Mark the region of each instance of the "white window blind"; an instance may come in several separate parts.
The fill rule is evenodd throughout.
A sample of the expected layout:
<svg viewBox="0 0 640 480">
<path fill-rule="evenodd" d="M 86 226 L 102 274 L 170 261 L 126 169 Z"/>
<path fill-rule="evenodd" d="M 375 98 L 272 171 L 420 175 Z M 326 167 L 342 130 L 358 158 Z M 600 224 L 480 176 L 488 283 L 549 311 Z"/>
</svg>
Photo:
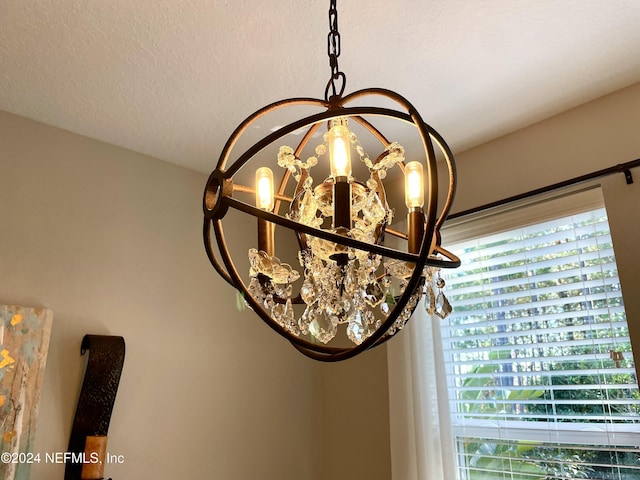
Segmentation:
<svg viewBox="0 0 640 480">
<path fill-rule="evenodd" d="M 564 198 L 561 218 L 528 214 L 526 208 L 510 214 L 508 222 L 535 223 L 516 228 L 503 222 L 499 217 L 485 218 L 466 230 L 483 235 L 449 246 L 462 260 L 463 266 L 447 275 L 447 294 L 455 308 L 442 330 L 452 416 L 458 451 L 460 479 L 555 479 L 576 478 L 640 480 L 640 398 L 615 259 L 605 209 L 594 207 L 593 202 L 582 202 L 568 216 Z M 500 225 L 501 233 L 486 234 L 492 226 Z M 459 227 L 454 236 L 463 237 Z"/>
</svg>

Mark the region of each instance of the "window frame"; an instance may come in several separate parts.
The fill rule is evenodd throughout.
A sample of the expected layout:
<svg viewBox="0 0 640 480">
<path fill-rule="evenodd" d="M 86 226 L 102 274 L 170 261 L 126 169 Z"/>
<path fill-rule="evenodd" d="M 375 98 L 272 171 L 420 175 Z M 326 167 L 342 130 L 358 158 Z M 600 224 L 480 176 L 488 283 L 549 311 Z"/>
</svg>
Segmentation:
<svg viewBox="0 0 640 480">
<path fill-rule="evenodd" d="M 470 437 L 508 441 L 528 441 L 553 444 L 608 445 L 614 446 L 639 445 L 640 423 L 626 424 L 603 423 L 598 425 L 590 422 L 541 422 L 495 419 L 487 420 L 465 418 L 464 413 L 458 413 L 458 402 L 449 380 L 455 376 L 453 363 L 447 362 L 447 384 L 452 432 L 454 439 Z M 444 244 L 449 245 L 460 243 L 464 241 L 541 223 L 550 220 L 605 207 L 603 193 L 599 183 L 590 183 L 532 198 L 509 205 L 450 221 L 446 223 L 442 233 Z M 441 339 L 444 350 L 452 350 L 454 340 L 444 335 Z M 636 359 L 640 346 L 633 344 L 633 339 L 630 335 L 629 340 Z M 522 223 L 522 213 L 527 208 L 527 220 Z M 637 371 L 631 368 L 636 378 L 638 383 Z M 466 468 L 463 463 L 457 468 Z"/>
</svg>

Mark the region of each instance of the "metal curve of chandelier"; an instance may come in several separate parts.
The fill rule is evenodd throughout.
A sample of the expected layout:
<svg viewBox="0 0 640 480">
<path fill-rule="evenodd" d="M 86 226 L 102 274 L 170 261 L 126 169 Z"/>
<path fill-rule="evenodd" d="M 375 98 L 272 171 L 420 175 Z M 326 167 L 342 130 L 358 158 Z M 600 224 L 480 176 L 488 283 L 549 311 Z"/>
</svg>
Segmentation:
<svg viewBox="0 0 640 480">
<path fill-rule="evenodd" d="M 292 98 L 267 105 L 245 119 L 226 142 L 218 161 L 206 184 L 203 201 L 204 218 L 203 235 L 208 259 L 222 278 L 241 293 L 246 304 L 274 330 L 291 342 L 296 349 L 312 359 L 324 361 L 342 361 L 385 342 L 402 329 L 423 296 L 426 310 L 444 318 L 452 309 L 441 290 L 444 285 L 438 270 L 459 267 L 460 260 L 441 246 L 439 232 L 453 201 L 456 179 L 453 155 L 442 137 L 425 122 L 412 104 L 395 92 L 379 88 L 369 88 L 343 96 L 347 76 L 339 70 L 340 40 L 337 24 L 336 0 L 330 0 L 328 48 L 331 72 L 324 99 Z M 222 222 L 230 208 L 256 218 L 256 247 L 248 250 L 249 274 L 245 282 L 231 257 Z M 264 116 L 290 108 L 303 106 L 323 110 L 275 129 L 239 155 L 231 165 L 227 165 L 240 138 Z M 390 228 L 393 212 L 389 207 L 383 181 L 392 170 L 400 170 L 404 174 L 407 233 Z M 380 118 L 412 125 L 419 136 L 423 151 L 413 155 L 419 161 L 406 162 L 404 147 L 389 139 L 373 124 Z M 303 274 L 275 256 L 275 231 L 277 227 L 293 232 L 299 249 L 297 258 Z M 446 199 L 438 215 L 438 182 L 435 147 L 444 160 L 449 179 Z M 283 137 L 303 135 L 296 148 L 280 144 L 276 159 L 259 157 Z M 234 183 L 234 176 L 249 164 L 256 165 L 254 188 Z M 369 142 L 382 145 L 382 152 L 374 159 L 369 157 L 358 136 L 369 135 Z M 362 182 L 353 176 L 351 161 L 355 152 L 369 178 Z M 398 106 L 399 110 L 377 106 L 352 105 L 370 97 L 380 99 Z M 406 242 L 406 250 L 382 245 L 386 233 Z M 321 158 L 329 176 L 313 185 L 312 168 L 320 169 Z M 283 169 L 277 189 L 270 164 L 275 161 Z M 328 129 L 311 153 L 311 139 L 316 138 L 322 125 Z M 350 344 L 337 340 L 338 333 L 345 333 Z"/>
</svg>

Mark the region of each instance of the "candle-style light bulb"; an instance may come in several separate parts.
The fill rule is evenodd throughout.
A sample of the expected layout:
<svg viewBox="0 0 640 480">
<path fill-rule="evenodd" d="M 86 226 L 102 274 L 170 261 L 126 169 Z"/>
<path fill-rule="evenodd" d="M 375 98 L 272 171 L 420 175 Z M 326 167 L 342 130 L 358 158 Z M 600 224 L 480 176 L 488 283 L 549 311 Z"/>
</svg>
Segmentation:
<svg viewBox="0 0 640 480">
<path fill-rule="evenodd" d="M 256 186 L 255 190 L 256 192 L 256 206 L 263 210 L 272 211 L 274 207 L 274 190 L 273 173 L 271 169 L 267 167 L 262 167 L 256 170 L 255 178 Z"/>
<path fill-rule="evenodd" d="M 423 212 L 424 196 L 423 166 L 420 162 L 414 161 L 405 164 L 405 202 L 408 209 L 408 252 L 418 254 L 424 234 L 424 214 Z"/>
<path fill-rule="evenodd" d="M 273 173 L 271 169 L 267 167 L 262 167 L 256 170 L 255 179 L 256 207 L 269 212 L 273 211 L 274 205 L 274 188 Z M 259 250 L 263 251 L 270 255 L 274 255 L 274 225 L 262 218 L 258 218 L 258 246 Z"/>
<path fill-rule="evenodd" d="M 424 204 L 423 166 L 420 162 L 414 161 L 406 164 L 405 167 L 405 202 L 408 209 L 422 208 Z"/>
<path fill-rule="evenodd" d="M 330 160 L 331 175 L 333 178 L 342 177 L 349 177 L 351 174 L 351 164 L 350 139 L 351 133 L 347 127 L 347 117 L 340 117 L 331 120 L 331 127 L 326 136 L 326 142 L 328 143 Z"/>
</svg>

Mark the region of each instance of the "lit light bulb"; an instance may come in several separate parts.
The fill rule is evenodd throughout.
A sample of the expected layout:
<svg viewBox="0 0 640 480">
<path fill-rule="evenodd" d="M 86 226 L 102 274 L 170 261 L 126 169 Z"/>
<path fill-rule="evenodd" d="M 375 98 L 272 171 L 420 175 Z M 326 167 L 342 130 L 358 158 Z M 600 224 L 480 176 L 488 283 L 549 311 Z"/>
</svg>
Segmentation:
<svg viewBox="0 0 640 480">
<path fill-rule="evenodd" d="M 256 184 L 256 206 L 263 210 L 272 211 L 274 207 L 274 190 L 273 173 L 271 169 L 267 167 L 262 167 L 256 170 L 255 178 Z"/>
<path fill-rule="evenodd" d="M 349 177 L 351 174 L 351 164 L 350 139 L 351 133 L 347 126 L 347 118 L 341 117 L 331 121 L 331 127 L 326 138 L 329 148 L 331 175 L 333 178 L 340 177 Z"/>
<path fill-rule="evenodd" d="M 423 208 L 424 202 L 423 166 L 420 162 L 415 161 L 405 164 L 405 201 L 407 208 Z"/>
</svg>

